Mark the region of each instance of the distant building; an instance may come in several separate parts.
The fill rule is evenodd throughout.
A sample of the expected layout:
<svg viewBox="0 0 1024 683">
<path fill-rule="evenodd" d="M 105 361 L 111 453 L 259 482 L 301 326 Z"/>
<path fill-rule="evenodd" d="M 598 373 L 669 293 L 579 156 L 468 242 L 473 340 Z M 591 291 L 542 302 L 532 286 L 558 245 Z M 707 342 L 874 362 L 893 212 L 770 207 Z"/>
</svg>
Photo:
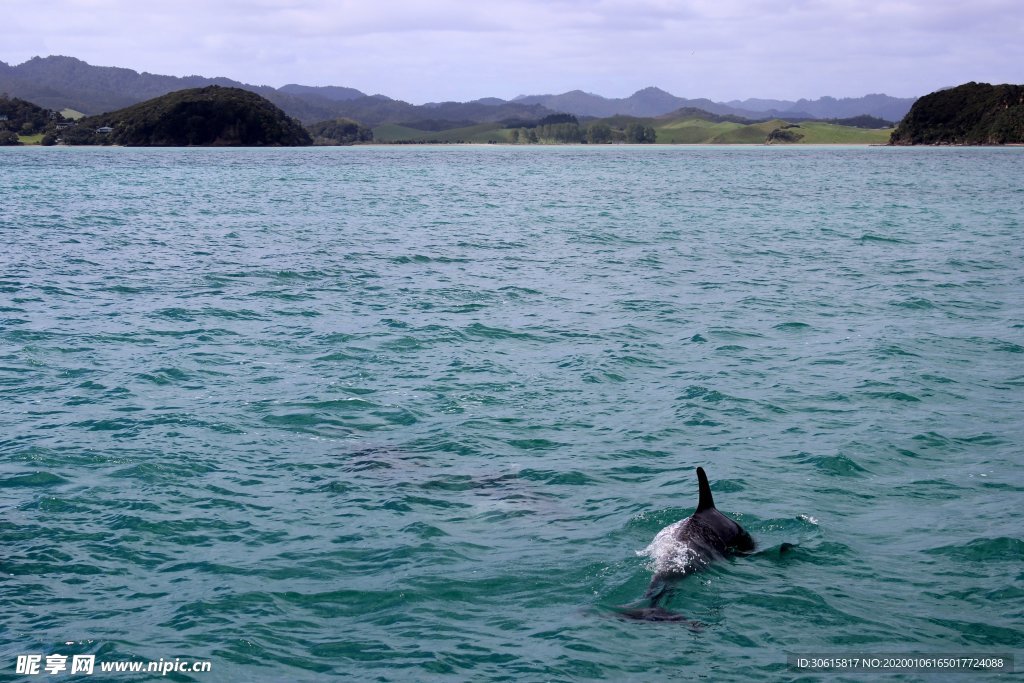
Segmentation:
<svg viewBox="0 0 1024 683">
<path fill-rule="evenodd" d="M 55 127 L 59 130 L 63 130 L 70 127 L 74 126 L 76 124 L 73 122 L 58 122 Z"/>
<path fill-rule="evenodd" d="M 98 134 L 108 134 L 112 132 L 113 128 L 109 126 L 102 126 L 104 127 L 97 128 L 95 132 Z"/>
</svg>

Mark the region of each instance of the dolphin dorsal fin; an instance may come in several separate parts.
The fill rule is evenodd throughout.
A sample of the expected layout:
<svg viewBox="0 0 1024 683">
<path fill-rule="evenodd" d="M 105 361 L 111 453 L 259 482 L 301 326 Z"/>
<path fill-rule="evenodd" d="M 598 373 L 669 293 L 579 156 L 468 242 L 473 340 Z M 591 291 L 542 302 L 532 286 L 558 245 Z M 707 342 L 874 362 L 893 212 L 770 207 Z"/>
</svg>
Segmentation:
<svg viewBox="0 0 1024 683">
<path fill-rule="evenodd" d="M 706 473 L 702 467 L 697 467 L 697 473 L 699 485 L 699 500 L 697 508 L 695 512 L 699 512 L 711 509 L 715 509 L 715 505 Z"/>
</svg>

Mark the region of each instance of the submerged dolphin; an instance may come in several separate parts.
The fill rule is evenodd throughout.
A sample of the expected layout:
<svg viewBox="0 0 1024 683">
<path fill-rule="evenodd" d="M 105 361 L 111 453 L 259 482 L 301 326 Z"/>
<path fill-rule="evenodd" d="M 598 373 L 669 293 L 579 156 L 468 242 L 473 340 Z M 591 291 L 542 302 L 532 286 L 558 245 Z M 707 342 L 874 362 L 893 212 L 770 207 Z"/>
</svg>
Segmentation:
<svg viewBox="0 0 1024 683">
<path fill-rule="evenodd" d="M 634 619 L 652 621 L 687 621 L 682 615 L 659 607 L 659 602 L 671 593 L 671 586 L 676 580 L 704 569 L 711 561 L 723 558 L 731 554 L 744 554 L 752 552 L 755 547 L 753 539 L 739 524 L 716 509 L 705 471 L 700 467 L 696 469 L 699 485 L 699 500 L 697 508 L 691 516 L 662 529 L 644 552 L 654 559 L 655 573 L 643 598 L 649 604 L 642 608 L 619 608 L 620 615 Z"/>
</svg>

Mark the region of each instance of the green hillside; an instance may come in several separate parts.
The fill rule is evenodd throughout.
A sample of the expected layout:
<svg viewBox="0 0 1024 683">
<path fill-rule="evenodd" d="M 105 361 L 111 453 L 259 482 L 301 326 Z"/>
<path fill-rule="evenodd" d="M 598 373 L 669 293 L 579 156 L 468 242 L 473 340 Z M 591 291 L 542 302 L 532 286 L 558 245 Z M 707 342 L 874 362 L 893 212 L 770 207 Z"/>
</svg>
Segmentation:
<svg viewBox="0 0 1024 683">
<path fill-rule="evenodd" d="M 762 122 L 744 124 L 732 121 L 714 121 L 697 118 L 684 118 L 655 124 L 658 143 L 696 144 L 764 144 L 774 131 L 781 130 L 789 133 L 772 140 L 773 144 L 885 144 L 892 130 L 858 128 L 816 121 L 806 121 L 791 123 L 778 119 Z"/>
<path fill-rule="evenodd" d="M 705 144 L 718 137 L 743 126 L 737 123 L 725 121 L 717 122 L 696 118 L 687 118 L 673 121 L 655 126 L 656 135 L 658 143 L 699 144 Z"/>
<path fill-rule="evenodd" d="M 805 121 L 799 123 L 798 131 L 805 136 L 799 142 L 803 144 L 886 144 L 893 130 L 888 128 L 878 129 L 858 128 L 814 121 Z"/>
<path fill-rule="evenodd" d="M 723 117 L 687 109 L 682 117 L 673 119 L 632 117 L 619 115 L 580 123 L 579 128 L 585 133 L 596 127 L 604 127 L 610 131 L 605 141 L 621 143 L 631 139 L 623 133 L 633 127 L 652 127 L 658 144 L 764 144 L 770 140 L 771 144 L 886 144 L 892 129 L 869 129 L 818 121 L 787 122 L 781 119 L 753 122 L 733 117 Z M 534 144 L 552 141 L 541 138 L 535 142 L 526 136 L 527 128 L 508 128 L 500 123 L 482 123 L 477 125 L 441 130 L 424 130 L 396 124 L 384 124 L 373 129 L 373 141 L 385 143 L 505 143 Z"/>
<path fill-rule="evenodd" d="M 787 122 L 777 119 L 768 121 L 749 124 L 724 132 L 709 141 L 716 144 L 760 144 L 765 142 L 773 130 L 787 126 Z"/>
</svg>

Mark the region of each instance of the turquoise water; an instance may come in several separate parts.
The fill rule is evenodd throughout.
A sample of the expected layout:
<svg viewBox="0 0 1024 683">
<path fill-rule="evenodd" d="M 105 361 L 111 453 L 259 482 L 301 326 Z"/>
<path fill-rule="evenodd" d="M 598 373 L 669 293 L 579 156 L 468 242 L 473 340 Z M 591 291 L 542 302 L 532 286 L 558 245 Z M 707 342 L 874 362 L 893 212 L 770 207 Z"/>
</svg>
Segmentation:
<svg viewBox="0 0 1024 683">
<path fill-rule="evenodd" d="M 791 678 L 785 653 L 1021 653 L 1024 630 L 1024 149 L 371 147 L 285 150 L 3 149 L 0 239 L 0 677 L 13 675 L 17 654 L 95 654 L 98 660 L 210 659 L 213 671 L 175 680 L 219 681 L 414 680 L 532 681 Z M 661 528 L 689 514 L 697 502 L 696 465 L 707 468 L 719 508 L 742 522 L 763 550 L 685 580 L 668 606 L 705 626 L 622 621 L 613 608 L 640 599 L 650 577 L 647 559 L 637 555 Z"/>
</svg>

